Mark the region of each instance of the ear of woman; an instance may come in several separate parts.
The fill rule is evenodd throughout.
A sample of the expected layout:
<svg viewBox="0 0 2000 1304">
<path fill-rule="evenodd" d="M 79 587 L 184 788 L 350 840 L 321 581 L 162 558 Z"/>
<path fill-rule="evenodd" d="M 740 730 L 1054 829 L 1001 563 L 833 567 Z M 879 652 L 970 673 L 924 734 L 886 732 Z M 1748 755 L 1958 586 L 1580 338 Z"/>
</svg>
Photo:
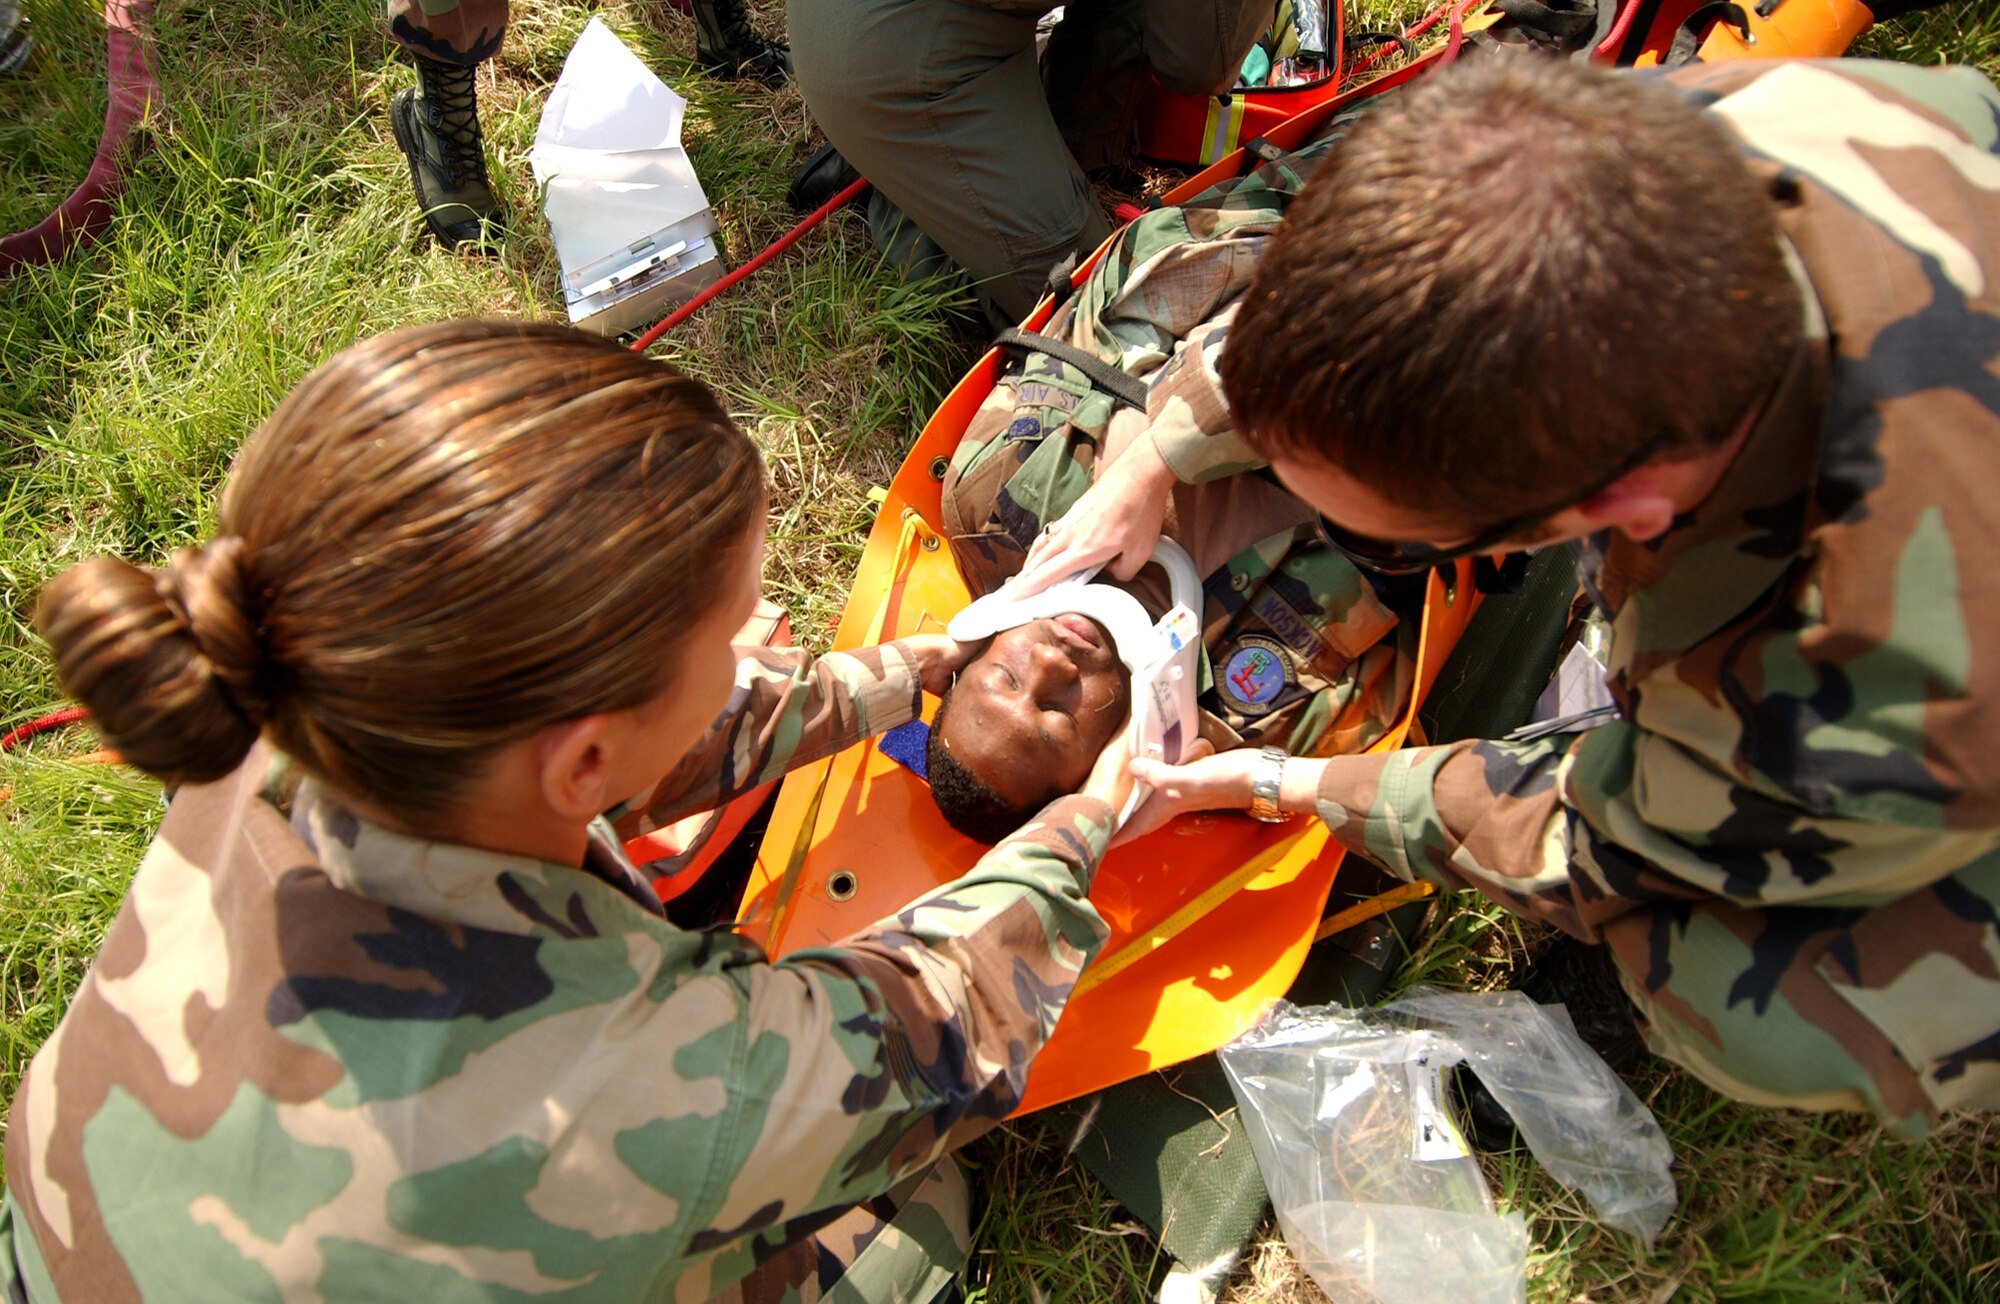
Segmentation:
<svg viewBox="0 0 2000 1304">
<path fill-rule="evenodd" d="M 539 794 L 550 812 L 568 822 L 584 823 L 613 806 L 619 798 L 612 791 L 613 770 L 618 760 L 611 754 L 618 749 L 619 718 L 602 712 L 545 728 L 525 749 L 536 762 Z"/>
<path fill-rule="evenodd" d="M 755 513 L 743 537 L 723 551 L 714 604 L 686 629 L 662 633 L 660 659 L 670 667 L 658 692 L 630 708 L 589 714 L 553 723 L 499 750 L 460 803 L 454 840 L 562 864 L 577 864 L 583 855 L 588 822 L 615 807 L 647 797 L 725 707 L 736 670 L 734 635 L 749 618 L 760 595 L 764 513 Z"/>
</svg>

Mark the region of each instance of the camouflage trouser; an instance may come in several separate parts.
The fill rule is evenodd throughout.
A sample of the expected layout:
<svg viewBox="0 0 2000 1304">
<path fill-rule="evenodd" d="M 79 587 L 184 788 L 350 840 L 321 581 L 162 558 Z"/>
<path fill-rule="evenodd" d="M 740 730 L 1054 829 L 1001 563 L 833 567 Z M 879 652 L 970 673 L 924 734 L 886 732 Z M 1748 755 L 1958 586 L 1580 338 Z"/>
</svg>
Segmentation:
<svg viewBox="0 0 2000 1304">
<path fill-rule="evenodd" d="M 789 1248 L 747 1278 L 715 1297 L 711 1304 L 814 1304 L 815 1300 L 848 1304 L 925 1304 L 944 1289 L 967 1258 L 970 1239 L 970 1195 L 965 1178 L 955 1162 L 948 1157 L 904 1181 L 884 1195 L 853 1208 L 811 1238 Z"/>
<path fill-rule="evenodd" d="M 1896 1135 L 1917 1140 L 1949 1109 L 2000 1109 L 2000 1038 L 1994 1035 L 2000 936 L 2000 875 L 1981 865 L 1873 909 L 1780 906 L 1756 911 L 1719 900 L 1663 903 L 1618 916 L 1601 927 L 1653 1051 L 1686 1067 L 1722 1093 L 1754 1103 L 1812 1109 L 1868 1109 Z"/>
<path fill-rule="evenodd" d="M 411 53 L 441 62 L 470 67 L 490 59 L 500 48 L 509 13 L 508 0 L 388 0 L 388 20 L 391 36 Z"/>
</svg>

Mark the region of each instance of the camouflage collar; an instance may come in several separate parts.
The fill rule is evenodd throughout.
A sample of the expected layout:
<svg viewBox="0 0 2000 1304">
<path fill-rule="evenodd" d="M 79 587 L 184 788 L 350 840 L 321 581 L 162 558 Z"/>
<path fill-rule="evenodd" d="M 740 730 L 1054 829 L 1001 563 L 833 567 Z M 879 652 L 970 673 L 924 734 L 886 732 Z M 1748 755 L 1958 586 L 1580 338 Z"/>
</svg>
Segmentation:
<svg viewBox="0 0 2000 1304">
<path fill-rule="evenodd" d="M 583 869 L 485 849 L 423 839 L 385 829 L 359 817 L 313 778 L 300 778 L 289 800 L 290 826 L 315 855 L 323 872 L 336 887 L 387 905 L 439 920 L 516 934 L 574 930 L 578 910 L 587 910 L 593 918 L 615 917 L 618 910 L 636 908 L 656 918 L 665 915 L 657 896 L 625 857 L 614 834 L 602 819 L 592 822 Z M 263 794 L 268 801 L 290 781 L 289 765 L 273 766 Z"/>
<path fill-rule="evenodd" d="M 1793 565 L 1805 542 L 1831 386 L 1831 355 L 1825 318 L 1816 293 L 1788 241 L 1785 252 L 1802 296 L 1805 319 L 1801 337 L 1746 442 L 1716 489 L 1699 505 L 1678 517 L 1670 531 L 1649 543 L 1637 543 L 1617 533 L 1592 537 L 1580 550 L 1579 568 L 1601 610 L 1619 625 L 1618 654 L 1636 675 L 1645 673 L 1647 655 L 1671 657 L 1701 641 L 1756 603 Z"/>
</svg>

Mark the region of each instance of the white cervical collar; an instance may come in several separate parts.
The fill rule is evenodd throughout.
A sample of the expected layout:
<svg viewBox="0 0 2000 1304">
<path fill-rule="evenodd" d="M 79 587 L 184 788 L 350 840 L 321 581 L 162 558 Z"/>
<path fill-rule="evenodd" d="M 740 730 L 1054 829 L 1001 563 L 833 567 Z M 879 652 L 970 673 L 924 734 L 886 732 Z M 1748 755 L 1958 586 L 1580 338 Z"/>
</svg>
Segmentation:
<svg viewBox="0 0 2000 1304">
<path fill-rule="evenodd" d="M 1033 620 L 1075 613 L 1094 620 L 1108 631 L 1116 654 L 1129 671 L 1132 700 L 1128 732 L 1135 756 L 1176 764 L 1198 733 L 1196 694 L 1202 588 L 1191 557 L 1175 541 L 1161 537 L 1150 560 L 1167 571 L 1174 605 L 1158 622 L 1153 621 L 1136 598 L 1107 584 L 1089 583 L 1100 567 L 1078 572 L 1033 595 L 1019 599 L 1010 592 L 1011 584 L 968 605 L 949 621 L 947 633 L 961 643 L 974 643 Z M 1137 783 L 1119 819 L 1128 819 L 1151 790 Z"/>
</svg>

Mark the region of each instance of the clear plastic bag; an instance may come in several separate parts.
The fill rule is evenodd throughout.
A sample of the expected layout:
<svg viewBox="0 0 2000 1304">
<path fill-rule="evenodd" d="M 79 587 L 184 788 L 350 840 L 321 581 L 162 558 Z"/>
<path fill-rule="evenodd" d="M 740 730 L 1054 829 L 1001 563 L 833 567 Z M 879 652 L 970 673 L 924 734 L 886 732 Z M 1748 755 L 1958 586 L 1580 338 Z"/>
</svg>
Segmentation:
<svg viewBox="0 0 2000 1304">
<path fill-rule="evenodd" d="M 1678 1205 L 1669 1144 L 1649 1110 L 1578 1035 L 1562 1005 L 1541 1005 L 1519 992 L 1445 993 L 1419 988 L 1384 1009 L 1434 1027 L 1462 1051 L 1467 1063 L 1510 1117 L 1534 1157 L 1557 1181 L 1587 1197 L 1601 1222 L 1640 1238 L 1649 1249 Z"/>
<path fill-rule="evenodd" d="M 1445 1098 L 1444 1072 L 1467 1061 L 1512 1116 L 1533 1153 L 1555 1177 L 1589 1197 L 1603 1219 L 1651 1242 L 1676 1204 L 1667 1143 L 1649 1112 L 1577 1036 L 1561 1007 L 1542 1007 L 1519 993 L 1449 994 L 1419 989 L 1395 1003 L 1362 1012 L 1331 1006 L 1301 1009 L 1280 1002 L 1254 1029 L 1219 1052 L 1282 1228 L 1295 1256 L 1333 1300 L 1405 1304 L 1447 1299 L 1452 1304 L 1498 1304 L 1525 1299 L 1526 1226 L 1518 1212 L 1499 1216 Z"/>
</svg>

